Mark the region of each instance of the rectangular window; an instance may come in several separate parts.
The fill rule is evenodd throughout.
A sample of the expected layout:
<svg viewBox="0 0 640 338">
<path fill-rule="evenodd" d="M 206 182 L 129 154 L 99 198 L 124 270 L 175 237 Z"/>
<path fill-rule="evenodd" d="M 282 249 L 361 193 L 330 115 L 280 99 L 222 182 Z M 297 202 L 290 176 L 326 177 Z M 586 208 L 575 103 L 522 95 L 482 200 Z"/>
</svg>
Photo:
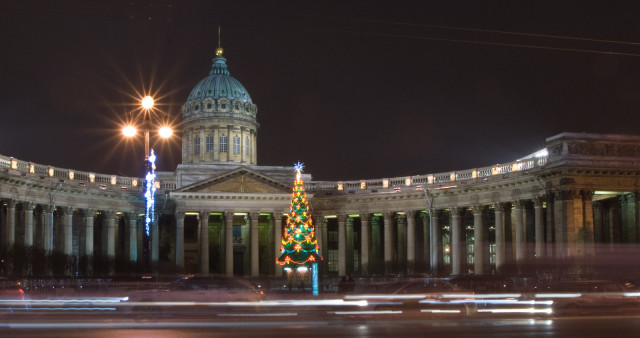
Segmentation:
<svg viewBox="0 0 640 338">
<path fill-rule="evenodd" d="M 240 137 L 236 136 L 234 136 L 233 141 L 233 152 L 235 155 L 239 155 L 240 153 Z"/>
<path fill-rule="evenodd" d="M 245 139 L 245 155 L 248 156 L 250 155 L 249 140 L 249 139 L 247 136 Z"/>
<path fill-rule="evenodd" d="M 213 153 L 213 146 L 214 148 L 213 141 L 213 137 L 211 136 L 206 136 L 206 153 Z"/>
<path fill-rule="evenodd" d="M 227 136 L 220 136 L 220 148 L 219 146 L 220 153 L 227 153 Z"/>
<path fill-rule="evenodd" d="M 198 136 L 197 135 L 194 139 L 194 154 L 200 154 L 200 137 Z"/>
</svg>

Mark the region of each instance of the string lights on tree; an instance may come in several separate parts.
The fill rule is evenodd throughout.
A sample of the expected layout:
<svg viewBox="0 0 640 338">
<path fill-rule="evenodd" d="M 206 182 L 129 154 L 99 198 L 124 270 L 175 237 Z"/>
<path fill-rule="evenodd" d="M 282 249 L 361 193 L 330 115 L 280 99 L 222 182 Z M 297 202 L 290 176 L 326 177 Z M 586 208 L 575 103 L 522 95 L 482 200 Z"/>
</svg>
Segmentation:
<svg viewBox="0 0 640 338">
<path fill-rule="evenodd" d="M 322 260 L 315 234 L 315 228 L 310 210 L 309 205 L 301 176 L 304 165 L 299 162 L 294 165 L 296 176 L 292 193 L 290 208 L 282 238 L 281 255 L 276 260 L 277 264 L 292 270 L 297 270 L 304 266 L 307 270 L 313 264 Z"/>
</svg>

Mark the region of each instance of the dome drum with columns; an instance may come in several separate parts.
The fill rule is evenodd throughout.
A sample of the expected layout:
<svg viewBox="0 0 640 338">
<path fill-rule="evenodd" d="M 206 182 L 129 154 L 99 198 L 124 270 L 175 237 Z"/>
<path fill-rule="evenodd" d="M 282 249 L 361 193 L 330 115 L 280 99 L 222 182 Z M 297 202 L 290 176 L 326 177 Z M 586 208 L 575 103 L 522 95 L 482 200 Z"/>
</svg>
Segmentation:
<svg viewBox="0 0 640 338">
<path fill-rule="evenodd" d="M 257 165 L 257 132 L 259 125 L 256 119 L 257 107 L 252 101 L 248 92 L 241 83 L 231 76 L 227 67 L 226 60 L 222 55 L 222 49 L 218 47 L 209 76 L 201 80 L 192 90 L 182 109 L 183 117 L 183 164 L 234 164 Z"/>
</svg>

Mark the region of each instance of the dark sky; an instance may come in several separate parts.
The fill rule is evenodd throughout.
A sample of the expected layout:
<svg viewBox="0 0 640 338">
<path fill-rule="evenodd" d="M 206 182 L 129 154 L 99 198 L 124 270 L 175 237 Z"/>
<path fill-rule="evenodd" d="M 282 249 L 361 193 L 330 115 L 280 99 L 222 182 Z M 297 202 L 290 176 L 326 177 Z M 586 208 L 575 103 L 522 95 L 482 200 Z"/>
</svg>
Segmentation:
<svg viewBox="0 0 640 338">
<path fill-rule="evenodd" d="M 258 164 L 289 166 L 301 160 L 315 180 L 343 180 L 391 177 L 473 168 L 514 160 L 542 148 L 546 138 L 564 131 L 627 134 L 638 134 L 640 103 L 640 10 L 637 1 L 277 1 L 233 1 L 5 0 L 0 3 L 0 154 L 38 163 L 99 173 L 142 176 L 142 145 L 123 142 L 118 123 L 135 108 L 137 93 L 152 91 L 166 116 L 181 121 L 181 107 L 193 87 L 209 73 L 216 46 L 217 25 L 222 25 L 222 41 L 231 74 L 246 87 L 258 109 Z M 179 138 L 172 144 L 155 144 L 160 158 L 158 170 L 173 171 L 181 159 Z"/>
</svg>

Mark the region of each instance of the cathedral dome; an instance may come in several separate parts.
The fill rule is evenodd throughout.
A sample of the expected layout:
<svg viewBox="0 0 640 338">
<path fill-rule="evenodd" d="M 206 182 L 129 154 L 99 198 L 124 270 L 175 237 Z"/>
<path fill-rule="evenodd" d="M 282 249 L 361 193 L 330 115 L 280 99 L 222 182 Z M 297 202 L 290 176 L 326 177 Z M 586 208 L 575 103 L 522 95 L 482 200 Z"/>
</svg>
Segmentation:
<svg viewBox="0 0 640 338">
<path fill-rule="evenodd" d="M 218 54 L 213 60 L 212 68 L 208 76 L 200 81 L 192 90 L 182 110 L 185 118 L 202 113 L 226 113 L 239 114 L 235 117 L 255 119 L 257 108 L 253 103 L 249 94 L 245 87 L 229 73 L 225 58 Z"/>
</svg>

